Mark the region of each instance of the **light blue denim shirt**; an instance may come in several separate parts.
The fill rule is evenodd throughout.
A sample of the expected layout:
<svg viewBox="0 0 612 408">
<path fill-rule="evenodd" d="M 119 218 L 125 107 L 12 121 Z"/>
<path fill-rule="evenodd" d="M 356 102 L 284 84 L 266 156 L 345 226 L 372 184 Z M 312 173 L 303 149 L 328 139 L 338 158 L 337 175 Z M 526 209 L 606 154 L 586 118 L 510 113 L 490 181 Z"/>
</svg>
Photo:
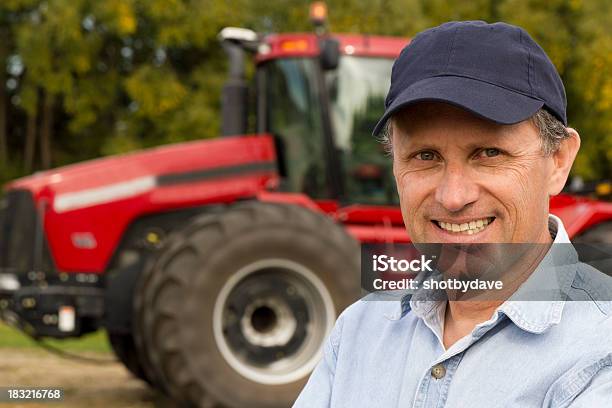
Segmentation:
<svg viewBox="0 0 612 408">
<path fill-rule="evenodd" d="M 357 302 L 342 313 L 324 347 L 322 358 L 296 402 L 293 408 L 456 407 L 478 408 L 483 407 L 571 407 L 612 408 L 612 305 L 608 292 L 612 279 L 587 265 L 578 262 L 574 249 L 565 252 L 564 268 L 555 280 L 559 294 L 558 299 L 542 301 L 506 300 L 489 320 L 476 326 L 472 332 L 446 349 L 441 342 L 446 301 L 420 301 L 415 298 L 403 297 L 401 301 L 373 301 L 373 294 Z M 543 261 L 516 293 L 529 287 L 528 283 L 541 279 L 553 261 L 552 248 Z M 555 243 L 570 243 L 562 222 L 551 215 L 550 224 Z"/>
</svg>

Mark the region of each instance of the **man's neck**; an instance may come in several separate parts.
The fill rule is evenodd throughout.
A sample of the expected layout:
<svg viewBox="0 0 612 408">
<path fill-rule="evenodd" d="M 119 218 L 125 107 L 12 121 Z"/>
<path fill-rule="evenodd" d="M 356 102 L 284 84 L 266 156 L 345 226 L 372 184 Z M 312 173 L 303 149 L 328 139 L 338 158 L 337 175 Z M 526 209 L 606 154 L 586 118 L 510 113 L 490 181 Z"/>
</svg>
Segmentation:
<svg viewBox="0 0 612 408">
<path fill-rule="evenodd" d="M 497 308 L 504 302 L 500 300 L 498 301 L 447 301 L 444 323 L 443 342 L 445 349 L 449 348 L 456 342 L 468 334 L 471 333 L 476 325 L 489 319 Z"/>
<path fill-rule="evenodd" d="M 530 255 L 526 257 L 518 268 L 524 273 L 512 274 L 515 278 L 511 283 L 509 291 L 506 295 L 499 296 L 499 299 L 478 301 L 476 300 L 450 300 L 447 302 L 444 321 L 443 343 L 446 350 L 459 340 L 473 331 L 475 326 L 490 319 L 497 308 L 507 300 L 528 278 L 538 266 L 546 254 L 553 241 L 550 234 L 547 229 L 546 233 L 541 236 L 536 242 L 549 245 L 534 245 L 534 250 Z"/>
</svg>

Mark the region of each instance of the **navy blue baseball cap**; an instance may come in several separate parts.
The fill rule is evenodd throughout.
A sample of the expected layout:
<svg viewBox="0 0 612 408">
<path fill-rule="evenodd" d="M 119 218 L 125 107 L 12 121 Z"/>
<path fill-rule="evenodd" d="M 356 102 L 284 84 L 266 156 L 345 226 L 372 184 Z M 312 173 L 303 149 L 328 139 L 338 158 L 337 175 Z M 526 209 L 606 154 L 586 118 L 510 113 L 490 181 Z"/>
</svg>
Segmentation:
<svg viewBox="0 0 612 408">
<path fill-rule="evenodd" d="M 465 109 L 476 115 L 500 124 L 513 124 L 528 119 L 543 107 L 567 126 L 566 111 L 566 97 L 563 84 L 556 69 L 542 48 L 522 28 L 500 22 L 491 24 L 481 21 L 447 22 L 417 34 L 403 50 L 393 65 L 389 92 L 385 101 L 385 112 L 372 133 L 378 135 L 392 115 L 408 105 L 426 101 L 445 102 Z"/>
</svg>

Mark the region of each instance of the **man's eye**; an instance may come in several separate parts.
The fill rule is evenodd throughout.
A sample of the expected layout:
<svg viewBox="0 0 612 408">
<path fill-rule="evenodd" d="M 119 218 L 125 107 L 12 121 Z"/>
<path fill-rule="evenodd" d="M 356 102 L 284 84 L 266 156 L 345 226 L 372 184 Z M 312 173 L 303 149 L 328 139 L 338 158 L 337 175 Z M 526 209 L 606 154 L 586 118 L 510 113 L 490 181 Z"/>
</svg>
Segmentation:
<svg viewBox="0 0 612 408">
<path fill-rule="evenodd" d="M 419 160 L 430 161 L 435 159 L 435 153 L 430 151 L 425 151 L 421 152 L 418 152 L 416 156 Z"/>
<path fill-rule="evenodd" d="M 500 150 L 499 150 L 495 148 L 486 148 L 481 151 L 480 154 L 481 157 L 487 157 L 492 158 L 490 157 L 495 157 L 501 154 Z"/>
</svg>

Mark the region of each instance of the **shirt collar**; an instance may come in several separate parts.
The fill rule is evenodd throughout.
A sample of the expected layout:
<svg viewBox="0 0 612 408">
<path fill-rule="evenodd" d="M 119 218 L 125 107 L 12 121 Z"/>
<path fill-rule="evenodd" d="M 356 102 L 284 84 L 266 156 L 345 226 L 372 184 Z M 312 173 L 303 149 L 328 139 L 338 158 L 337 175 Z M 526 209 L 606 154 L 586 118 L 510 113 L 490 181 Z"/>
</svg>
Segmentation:
<svg viewBox="0 0 612 408">
<path fill-rule="evenodd" d="M 548 252 L 536 269 L 511 297 L 499 307 L 499 310 L 509 317 L 517 326 L 526 331 L 533 333 L 542 333 L 560 322 L 565 302 L 576 274 L 578 259 L 577 253 L 571 244 L 569 237 L 562 222 L 558 217 L 551 215 L 549 219 L 549 229 L 554 240 Z"/>
<path fill-rule="evenodd" d="M 570 240 L 562 221 L 554 215 L 549 215 L 549 230 L 553 239 L 553 244 L 543 259 L 530 276 L 513 295 L 496 310 L 494 317 L 495 322 L 499 314 L 505 314 L 516 325 L 526 331 L 533 333 L 542 333 L 560 322 L 566 297 L 576 273 L 577 255 L 571 244 Z M 389 320 L 399 320 L 412 310 L 416 315 L 430 325 L 439 324 L 438 320 L 440 308 L 446 304 L 446 300 L 432 300 L 431 294 L 427 296 L 427 300 L 418 293 L 403 295 L 394 312 L 386 315 Z"/>
</svg>

